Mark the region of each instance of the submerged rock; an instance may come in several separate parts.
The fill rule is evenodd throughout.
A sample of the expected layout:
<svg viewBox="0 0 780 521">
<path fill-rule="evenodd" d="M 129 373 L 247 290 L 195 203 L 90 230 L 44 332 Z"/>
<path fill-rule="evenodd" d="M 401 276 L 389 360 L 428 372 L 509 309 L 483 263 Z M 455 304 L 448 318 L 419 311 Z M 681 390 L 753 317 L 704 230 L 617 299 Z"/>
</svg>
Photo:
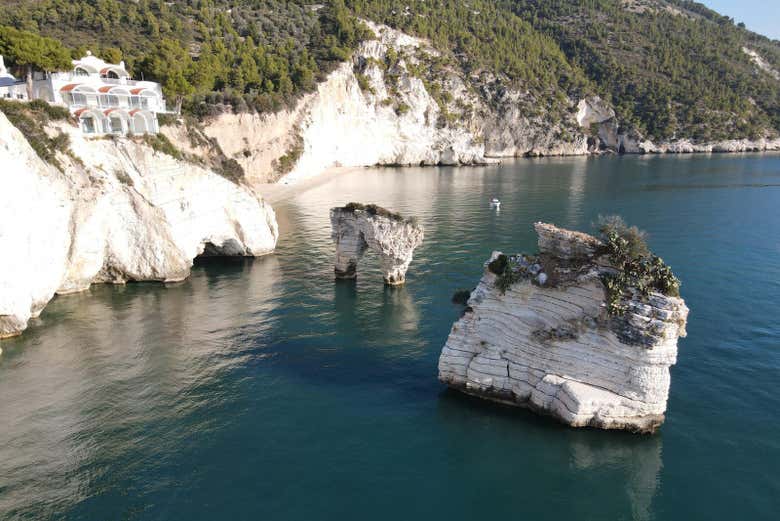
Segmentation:
<svg viewBox="0 0 780 521">
<path fill-rule="evenodd" d="M 335 264 L 335 273 L 337 278 L 355 278 L 357 274 L 357 265 L 365 250 L 370 249 L 378 254 L 385 283 L 391 285 L 403 284 L 408 267 L 412 260 L 414 249 L 422 242 L 424 234 L 423 228 L 411 219 L 404 219 L 398 215 L 373 205 L 365 206 L 351 203 L 345 207 L 332 208 L 330 212 L 333 239 L 336 247 Z"/>
<path fill-rule="evenodd" d="M 561 229 L 549 224 L 537 223 L 539 255 L 508 257 L 494 252 L 480 282 L 469 298 L 467 312 L 453 326 L 439 360 L 439 379 L 452 387 L 473 395 L 546 413 L 572 426 L 652 432 L 663 423 L 670 383 L 670 366 L 676 362 L 678 337 L 684 336 L 688 309 L 682 299 L 653 291 L 643 294 L 635 288 L 626 288 L 624 295 L 625 312 L 620 315 L 610 314 L 603 276 L 616 271 L 600 240 L 586 234 Z M 511 282 L 508 287 L 498 274 L 509 262 Z"/>
</svg>

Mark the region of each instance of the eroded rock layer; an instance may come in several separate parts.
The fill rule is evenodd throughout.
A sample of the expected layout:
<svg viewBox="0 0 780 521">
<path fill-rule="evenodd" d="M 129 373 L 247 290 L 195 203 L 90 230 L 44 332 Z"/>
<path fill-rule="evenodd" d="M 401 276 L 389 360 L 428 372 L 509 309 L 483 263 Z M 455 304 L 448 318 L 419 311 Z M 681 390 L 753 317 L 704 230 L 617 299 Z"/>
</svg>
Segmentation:
<svg viewBox="0 0 780 521">
<path fill-rule="evenodd" d="M 588 235 L 561 229 L 548 224 L 536 223 L 540 253 L 534 257 L 517 257 L 523 276 L 503 292 L 499 289 L 498 276 L 487 269 L 470 297 L 463 317 L 454 324 L 439 359 L 439 379 L 449 385 L 464 392 L 499 402 L 526 407 L 548 414 L 572 426 L 651 432 L 663 423 L 670 383 L 670 367 L 676 362 L 678 337 L 684 336 L 688 310 L 682 299 L 653 292 L 643 298 L 637 291 L 628 300 L 625 315 L 613 316 L 608 313 L 601 276 L 611 269 L 609 258 L 601 254 L 600 241 Z M 499 252 L 494 252 L 491 261 L 499 257 Z"/>
<path fill-rule="evenodd" d="M 413 251 L 422 242 L 424 234 L 423 228 L 412 221 L 380 215 L 362 209 L 334 208 L 330 212 L 332 235 L 336 248 L 334 270 L 337 278 L 355 278 L 357 274 L 357 265 L 364 252 L 369 248 L 378 254 L 385 284 L 394 285 L 405 283 L 405 276 L 413 257 Z"/>
<path fill-rule="evenodd" d="M 46 130 L 69 136 L 71 156 L 59 154 L 60 170 L 42 160 L 19 131 L 0 112 L 0 164 L 4 165 L 0 185 L 0 337 L 16 335 L 26 328 L 30 318 L 36 317 L 54 295 L 86 290 L 92 283 L 123 283 L 129 281 L 180 281 L 188 276 L 194 257 L 203 254 L 258 256 L 274 251 L 278 233 L 274 210 L 248 188 L 234 183 L 202 167 L 176 159 L 130 139 L 87 140 L 77 128 L 65 123 Z"/>
</svg>

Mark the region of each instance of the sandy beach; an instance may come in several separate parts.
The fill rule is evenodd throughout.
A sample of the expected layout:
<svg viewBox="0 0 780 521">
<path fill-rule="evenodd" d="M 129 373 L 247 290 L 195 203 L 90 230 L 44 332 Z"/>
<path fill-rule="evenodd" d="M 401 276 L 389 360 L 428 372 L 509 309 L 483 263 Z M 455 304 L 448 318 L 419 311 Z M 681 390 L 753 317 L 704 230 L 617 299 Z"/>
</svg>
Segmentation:
<svg viewBox="0 0 780 521">
<path fill-rule="evenodd" d="M 358 170 L 363 170 L 371 167 L 331 167 L 319 174 L 300 181 L 287 184 L 281 183 L 266 183 L 255 185 L 254 189 L 262 196 L 265 201 L 273 205 L 286 200 L 294 196 L 321 185 L 337 176 Z"/>
</svg>

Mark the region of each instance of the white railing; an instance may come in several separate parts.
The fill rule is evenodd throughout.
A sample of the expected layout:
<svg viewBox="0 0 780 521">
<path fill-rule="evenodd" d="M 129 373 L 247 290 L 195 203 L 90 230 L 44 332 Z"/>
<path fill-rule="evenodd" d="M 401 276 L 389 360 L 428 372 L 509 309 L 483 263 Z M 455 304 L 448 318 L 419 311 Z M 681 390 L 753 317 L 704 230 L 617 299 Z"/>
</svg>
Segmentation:
<svg viewBox="0 0 780 521">
<path fill-rule="evenodd" d="M 127 78 L 109 78 L 101 76 L 97 74 L 78 74 L 71 71 L 67 72 L 60 72 L 50 73 L 51 79 L 55 80 L 71 82 L 79 82 L 90 85 L 97 85 L 101 84 L 105 85 L 134 86 L 145 88 L 160 93 L 161 89 L 160 83 L 142 80 L 135 80 Z"/>
<path fill-rule="evenodd" d="M 153 112 L 166 112 L 166 106 L 164 101 L 159 101 L 146 97 L 134 96 L 129 99 L 126 97 L 119 97 L 116 103 L 110 102 L 102 97 L 86 96 L 85 99 L 72 100 L 66 103 L 69 108 L 91 108 L 106 109 L 113 108 L 130 110 L 135 109 L 147 110 Z M 142 100 L 150 100 L 143 104 Z"/>
</svg>

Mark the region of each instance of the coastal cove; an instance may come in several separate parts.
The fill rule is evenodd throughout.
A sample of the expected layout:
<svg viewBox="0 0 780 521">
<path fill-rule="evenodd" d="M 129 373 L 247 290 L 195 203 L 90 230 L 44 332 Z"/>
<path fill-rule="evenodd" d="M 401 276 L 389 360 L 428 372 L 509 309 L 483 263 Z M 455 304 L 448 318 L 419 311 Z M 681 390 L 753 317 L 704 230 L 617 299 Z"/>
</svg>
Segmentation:
<svg viewBox="0 0 780 521">
<path fill-rule="evenodd" d="M 198 260 L 189 278 L 176 284 L 94 285 L 83 293 L 55 297 L 22 336 L 0 341 L 0 417 L 7 421 L 0 433 L 0 519 L 13 519 L 467 519 L 485 517 L 599 519 L 773 519 L 779 509 L 780 401 L 774 388 L 780 379 L 780 333 L 776 302 L 780 288 L 780 154 L 747 155 L 631 156 L 525 159 L 482 167 L 366 168 L 328 174 L 298 190 L 288 186 L 266 195 L 276 214 L 280 234 L 275 253 L 261 258 Z M 529 412 L 497 406 L 450 391 L 437 380 L 437 358 L 462 307 L 449 301 L 455 289 L 475 287 L 491 251 L 535 251 L 535 220 L 588 232 L 599 214 L 618 214 L 649 232 L 649 244 L 677 273 L 691 314 L 672 377 L 666 423 L 652 436 L 569 428 Z M 356 281 L 335 281 L 329 209 L 353 201 L 372 202 L 419 219 L 426 238 L 416 250 L 403 287 L 384 287 L 377 254 L 367 253 L 360 262 Z M 501 211 L 489 208 L 490 197 L 501 197 Z"/>
</svg>

